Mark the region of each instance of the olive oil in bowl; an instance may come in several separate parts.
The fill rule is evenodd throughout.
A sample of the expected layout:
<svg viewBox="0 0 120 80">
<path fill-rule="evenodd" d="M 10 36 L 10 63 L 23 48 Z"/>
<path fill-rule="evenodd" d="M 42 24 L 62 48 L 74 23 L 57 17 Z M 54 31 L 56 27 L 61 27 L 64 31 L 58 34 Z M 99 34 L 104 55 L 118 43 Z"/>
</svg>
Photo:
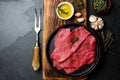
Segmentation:
<svg viewBox="0 0 120 80">
<path fill-rule="evenodd" d="M 59 3 L 56 9 L 56 12 L 59 18 L 65 20 L 69 19 L 73 16 L 74 12 L 74 9 L 72 4 L 68 2 L 63 2 Z"/>
</svg>

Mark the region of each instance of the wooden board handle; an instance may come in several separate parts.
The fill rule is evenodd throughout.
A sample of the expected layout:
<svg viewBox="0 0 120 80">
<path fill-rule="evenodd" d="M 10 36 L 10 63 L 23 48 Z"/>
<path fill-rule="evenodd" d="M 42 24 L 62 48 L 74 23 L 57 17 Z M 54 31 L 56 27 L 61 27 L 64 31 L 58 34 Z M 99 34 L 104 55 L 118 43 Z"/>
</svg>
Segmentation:
<svg viewBox="0 0 120 80">
<path fill-rule="evenodd" d="M 34 47 L 33 54 L 32 62 L 32 66 L 34 70 L 35 71 L 39 69 L 40 67 L 40 56 L 39 53 L 40 55 L 39 51 L 40 53 L 39 49 L 40 51 L 39 47 Z"/>
</svg>

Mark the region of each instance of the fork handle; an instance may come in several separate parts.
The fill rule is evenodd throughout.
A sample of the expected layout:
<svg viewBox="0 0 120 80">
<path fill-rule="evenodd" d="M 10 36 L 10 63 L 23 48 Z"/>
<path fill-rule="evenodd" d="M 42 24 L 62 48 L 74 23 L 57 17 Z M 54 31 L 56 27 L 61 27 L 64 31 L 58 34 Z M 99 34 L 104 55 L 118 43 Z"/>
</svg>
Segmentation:
<svg viewBox="0 0 120 80">
<path fill-rule="evenodd" d="M 38 70 L 40 67 L 40 54 L 39 56 L 40 52 L 39 54 L 40 50 L 41 49 L 37 46 L 35 46 L 33 52 L 32 64 L 34 71 Z"/>
</svg>

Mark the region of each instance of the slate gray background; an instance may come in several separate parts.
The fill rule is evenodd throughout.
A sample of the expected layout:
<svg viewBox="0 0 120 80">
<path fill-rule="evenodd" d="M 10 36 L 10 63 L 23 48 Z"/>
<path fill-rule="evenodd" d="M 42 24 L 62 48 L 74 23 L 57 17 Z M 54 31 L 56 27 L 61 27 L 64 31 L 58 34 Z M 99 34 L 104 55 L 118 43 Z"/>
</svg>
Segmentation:
<svg viewBox="0 0 120 80">
<path fill-rule="evenodd" d="M 43 6 L 42 3 L 43 3 L 42 0 L 0 0 L 0 80 L 42 80 L 41 68 L 38 72 L 34 72 L 32 68 L 31 63 L 33 48 L 35 44 L 35 32 L 33 31 L 34 21 L 34 7 L 36 7 L 38 9 Z M 41 36 L 40 34 L 39 36 Z M 41 42 L 41 39 L 40 40 Z"/>
<path fill-rule="evenodd" d="M 41 68 L 39 71 L 35 72 L 33 70 L 31 64 L 32 54 L 33 48 L 35 44 L 35 32 L 33 31 L 34 21 L 34 7 L 36 7 L 38 9 L 43 7 L 43 0 L 0 0 L 0 80 L 42 80 Z M 88 0 L 88 16 L 92 14 L 102 17 L 104 20 L 106 25 L 105 26 L 104 30 L 111 30 L 114 34 L 114 41 L 112 45 L 112 48 L 111 53 L 102 53 L 103 55 L 99 64 L 95 70 L 90 74 L 88 76 L 88 80 L 120 80 L 120 56 L 120 49 L 119 51 L 120 45 L 120 30 L 119 32 L 120 28 L 120 0 L 111 0 L 112 2 L 112 7 L 109 13 L 105 15 L 102 16 L 95 13 L 91 7 L 91 0 Z M 42 37 L 42 33 L 41 32 L 39 36 Z M 40 44 L 42 44 L 41 39 L 40 37 Z"/>
</svg>

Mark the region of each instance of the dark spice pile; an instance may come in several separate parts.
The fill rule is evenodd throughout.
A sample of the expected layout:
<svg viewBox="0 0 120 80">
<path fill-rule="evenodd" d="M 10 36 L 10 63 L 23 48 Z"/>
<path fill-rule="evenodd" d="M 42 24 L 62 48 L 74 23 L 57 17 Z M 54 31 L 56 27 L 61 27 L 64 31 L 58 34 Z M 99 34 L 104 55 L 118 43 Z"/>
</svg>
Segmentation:
<svg viewBox="0 0 120 80">
<path fill-rule="evenodd" d="M 93 7 L 96 11 L 97 12 L 101 12 L 105 11 L 108 7 L 108 1 L 106 0 L 93 0 Z"/>
</svg>

